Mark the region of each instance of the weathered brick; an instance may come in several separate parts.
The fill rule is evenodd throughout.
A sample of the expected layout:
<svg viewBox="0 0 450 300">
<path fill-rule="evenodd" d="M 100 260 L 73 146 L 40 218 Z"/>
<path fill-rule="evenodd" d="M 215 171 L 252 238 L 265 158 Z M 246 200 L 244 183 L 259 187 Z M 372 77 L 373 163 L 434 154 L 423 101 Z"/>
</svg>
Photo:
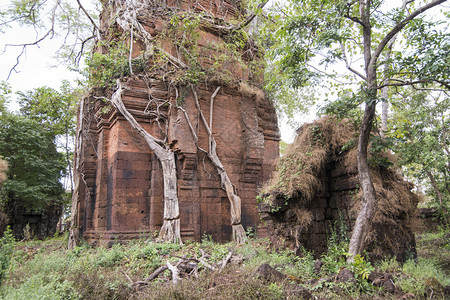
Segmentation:
<svg viewBox="0 0 450 300">
<path fill-rule="evenodd" d="M 95 188 L 95 206 L 79 204 L 79 214 L 92 215 L 92 220 L 86 230 L 92 233 L 88 239 L 100 238 L 99 231 L 107 231 L 105 238 L 126 238 L 139 233 L 119 234 L 119 232 L 145 229 L 149 231 L 161 226 L 164 206 L 163 197 L 163 182 L 161 165 L 144 140 L 122 115 L 113 109 L 109 113 L 93 115 L 106 105 L 100 100 L 84 99 L 89 107 L 84 129 L 84 155 L 82 159 L 86 170 L 84 179 L 90 189 Z M 218 172 L 203 152 L 197 150 L 184 115 L 173 106 L 169 114 L 169 106 L 160 106 L 160 111 L 164 116 L 158 125 L 154 116 L 143 113 L 151 98 L 175 100 L 175 94 L 168 94 L 168 82 L 150 77 L 145 81 L 136 77 L 125 78 L 122 98 L 129 111 L 147 132 L 160 139 L 166 138 L 160 132 L 168 124 L 168 137 L 167 144 L 175 150 L 177 156 L 178 194 L 182 235 L 199 240 L 204 233 L 212 234 L 214 239 L 223 241 L 231 239 L 230 204 L 225 191 L 221 187 Z M 242 201 L 242 224 L 257 228 L 259 217 L 256 208 L 256 197 L 259 187 L 269 178 L 275 159 L 279 157 L 277 119 L 273 105 L 266 99 L 260 99 L 239 89 L 236 85 L 222 84 L 211 107 L 211 97 L 217 86 L 212 82 L 207 85 L 200 83 L 196 88 L 205 118 L 209 121 L 212 106 L 212 131 L 217 144 L 217 153 Z M 183 106 L 199 136 L 198 145 L 208 150 L 209 137 L 199 117 L 192 93 L 181 91 L 183 95 Z M 222 1 L 220 10 L 216 4 L 201 0 L 201 5 L 209 12 L 219 18 L 228 20 L 241 14 L 236 4 L 229 0 Z M 200 56 L 206 67 L 216 63 L 209 58 L 214 51 L 203 46 L 221 42 L 222 38 L 210 32 L 200 31 Z M 143 14 L 146 26 L 153 36 L 163 31 L 170 24 L 156 17 L 153 13 Z M 232 61 L 222 64 L 221 69 L 230 71 L 243 82 L 250 74 Z M 176 49 L 166 38 L 160 46 L 176 57 Z M 194 4 L 181 0 L 181 9 L 192 10 Z M 142 45 L 137 41 L 132 55 L 137 55 Z M 172 1 L 167 5 L 179 5 Z M 81 196 L 80 201 L 85 202 L 85 198 Z M 104 15 L 105 21 L 110 16 Z"/>
</svg>

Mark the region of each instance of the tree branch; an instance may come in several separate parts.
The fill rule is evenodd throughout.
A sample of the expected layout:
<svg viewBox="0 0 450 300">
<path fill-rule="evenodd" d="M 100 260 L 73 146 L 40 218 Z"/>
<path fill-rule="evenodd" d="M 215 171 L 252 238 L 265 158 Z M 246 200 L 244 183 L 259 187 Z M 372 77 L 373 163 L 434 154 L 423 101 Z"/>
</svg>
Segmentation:
<svg viewBox="0 0 450 300">
<path fill-rule="evenodd" d="M 374 66 L 384 48 L 391 39 L 400 31 L 412 20 L 417 16 L 422 13 L 429 9 L 434 7 L 447 1 L 448 0 L 436 0 L 419 8 L 413 12 L 400 22 L 385 36 L 376 49 L 374 53 L 371 58 L 369 65 Z"/>
<path fill-rule="evenodd" d="M 80 1 L 81 0 L 77 0 L 78 5 L 79 7 L 84 13 L 94 27 L 97 31 L 98 35 L 100 34 L 100 30 L 96 23 L 95 22 L 83 6 Z"/>
<path fill-rule="evenodd" d="M 349 70 L 361 78 L 365 81 L 366 81 L 366 77 L 362 74 L 356 70 L 352 68 L 348 60 L 347 54 L 346 53 L 345 48 L 342 42 L 340 42 L 341 49 L 344 56 L 344 61 L 346 64 L 347 69 Z"/>
<path fill-rule="evenodd" d="M 257 10 L 259 10 L 263 8 L 269 1 L 270 0 L 265 0 L 264 2 L 260 3 L 257 7 L 256 12 L 251 13 L 245 20 L 235 26 L 230 29 L 232 31 L 236 31 L 241 29 L 244 28 L 249 25 L 256 16 L 257 14 Z"/>
</svg>

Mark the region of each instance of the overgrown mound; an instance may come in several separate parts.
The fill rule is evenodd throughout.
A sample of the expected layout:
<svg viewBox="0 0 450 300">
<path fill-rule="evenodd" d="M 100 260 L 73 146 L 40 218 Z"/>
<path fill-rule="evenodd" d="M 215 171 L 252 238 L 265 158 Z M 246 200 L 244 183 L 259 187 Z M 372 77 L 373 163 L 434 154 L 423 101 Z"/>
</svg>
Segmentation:
<svg viewBox="0 0 450 300">
<path fill-rule="evenodd" d="M 282 242 L 295 249 L 306 248 L 313 251 L 317 257 L 326 250 L 327 239 L 333 226 L 339 226 L 338 230 L 344 233 L 342 238 L 348 238 L 357 215 L 362 195 L 358 184 L 357 157 L 356 149 L 358 134 L 353 124 L 346 120 L 339 121 L 330 117 L 324 117 L 311 124 L 305 125 L 298 130 L 298 136 L 280 160 L 272 179 L 264 189 L 264 195 L 259 205 L 262 219 L 266 221 L 269 236 L 278 243 Z M 380 150 L 380 138 L 374 136 L 370 149 L 371 176 L 379 199 L 378 210 L 374 218 L 372 228 L 367 238 L 367 248 L 372 259 L 390 256 L 394 256 L 403 261 L 411 255 L 415 255 L 415 242 L 413 232 L 418 197 L 410 191 L 411 185 L 403 180 L 393 162 L 394 156 Z"/>
</svg>

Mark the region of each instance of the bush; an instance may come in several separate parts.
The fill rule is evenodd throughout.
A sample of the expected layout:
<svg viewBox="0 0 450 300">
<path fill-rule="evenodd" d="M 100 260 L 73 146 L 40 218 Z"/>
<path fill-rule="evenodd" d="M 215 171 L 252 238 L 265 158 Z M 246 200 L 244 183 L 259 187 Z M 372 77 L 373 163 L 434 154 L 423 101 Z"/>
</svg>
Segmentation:
<svg viewBox="0 0 450 300">
<path fill-rule="evenodd" d="M 73 287 L 71 282 L 63 279 L 62 277 L 53 275 L 47 276 L 41 273 L 42 274 L 34 275 L 26 279 L 24 283 L 15 288 L 10 286 L 6 287 L 2 299 L 39 299 L 43 300 L 66 299 L 81 299 L 75 288 Z"/>
<path fill-rule="evenodd" d="M 1 238 L 0 239 L 0 284 L 5 277 L 7 273 L 7 271 L 10 265 L 12 255 L 14 251 L 15 245 L 15 240 L 10 227 L 8 226 L 4 233 L 3 237 Z"/>
</svg>

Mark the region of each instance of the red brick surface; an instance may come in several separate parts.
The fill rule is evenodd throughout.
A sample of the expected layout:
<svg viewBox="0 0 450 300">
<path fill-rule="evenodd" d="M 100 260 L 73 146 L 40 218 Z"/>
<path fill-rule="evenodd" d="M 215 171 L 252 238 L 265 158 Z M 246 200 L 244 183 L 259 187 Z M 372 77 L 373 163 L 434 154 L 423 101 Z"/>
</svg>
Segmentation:
<svg viewBox="0 0 450 300">
<path fill-rule="evenodd" d="M 163 181 L 160 163 L 143 139 L 115 109 L 104 110 L 105 102 L 94 98 L 84 100 L 87 113 L 83 129 L 84 146 L 81 154 L 83 175 L 80 185 L 78 212 L 78 223 L 84 236 L 88 241 L 135 238 L 159 229 L 163 221 Z M 222 241 L 231 239 L 230 205 L 225 192 L 221 188 L 218 173 L 203 152 L 197 150 L 182 110 L 176 109 L 174 91 L 168 92 L 169 82 L 149 75 L 146 82 L 140 77 L 124 79 L 123 85 L 127 88 L 121 96 L 125 106 L 146 131 L 158 138 L 165 138 L 160 128 L 168 128 L 167 143 L 176 152 L 179 206 L 182 238 L 200 240 L 203 234 L 211 235 L 215 240 Z M 238 92 L 237 80 L 234 84 L 221 83 L 221 88 L 214 100 L 212 119 L 212 131 L 217 144 L 217 153 L 237 191 L 242 200 L 242 225 L 257 228 L 259 220 L 255 198 L 261 186 L 270 176 L 275 160 L 278 156 L 279 133 L 275 111 L 270 101 L 260 96 Z M 244 12 L 240 1 L 207 1 L 169 0 L 166 5 L 191 12 L 205 12 L 225 21 L 241 16 Z M 219 33 L 200 27 L 199 34 L 199 62 L 207 69 L 212 68 L 218 48 L 210 47 L 211 43 L 222 43 Z M 199 146 L 208 149 L 208 136 L 197 111 L 192 93 L 188 87 L 184 90 L 182 107 L 186 110 L 199 138 Z M 170 23 L 152 10 L 139 20 L 152 36 L 160 35 Z M 211 97 L 218 84 L 211 82 L 203 83 L 196 86 L 202 111 L 209 122 L 210 115 Z M 250 73 L 231 60 L 220 65 L 221 70 L 227 70 L 242 82 L 248 82 Z M 159 125 L 154 115 L 144 113 L 151 98 L 170 99 L 171 106 L 164 105 L 159 107 L 162 116 Z M 174 46 L 165 38 L 160 46 L 173 55 L 178 55 Z M 140 41 L 133 43 L 133 55 L 138 56 L 143 48 Z M 102 16 L 102 26 L 107 26 L 109 13 Z M 149 108 L 156 109 L 154 102 Z"/>
</svg>

